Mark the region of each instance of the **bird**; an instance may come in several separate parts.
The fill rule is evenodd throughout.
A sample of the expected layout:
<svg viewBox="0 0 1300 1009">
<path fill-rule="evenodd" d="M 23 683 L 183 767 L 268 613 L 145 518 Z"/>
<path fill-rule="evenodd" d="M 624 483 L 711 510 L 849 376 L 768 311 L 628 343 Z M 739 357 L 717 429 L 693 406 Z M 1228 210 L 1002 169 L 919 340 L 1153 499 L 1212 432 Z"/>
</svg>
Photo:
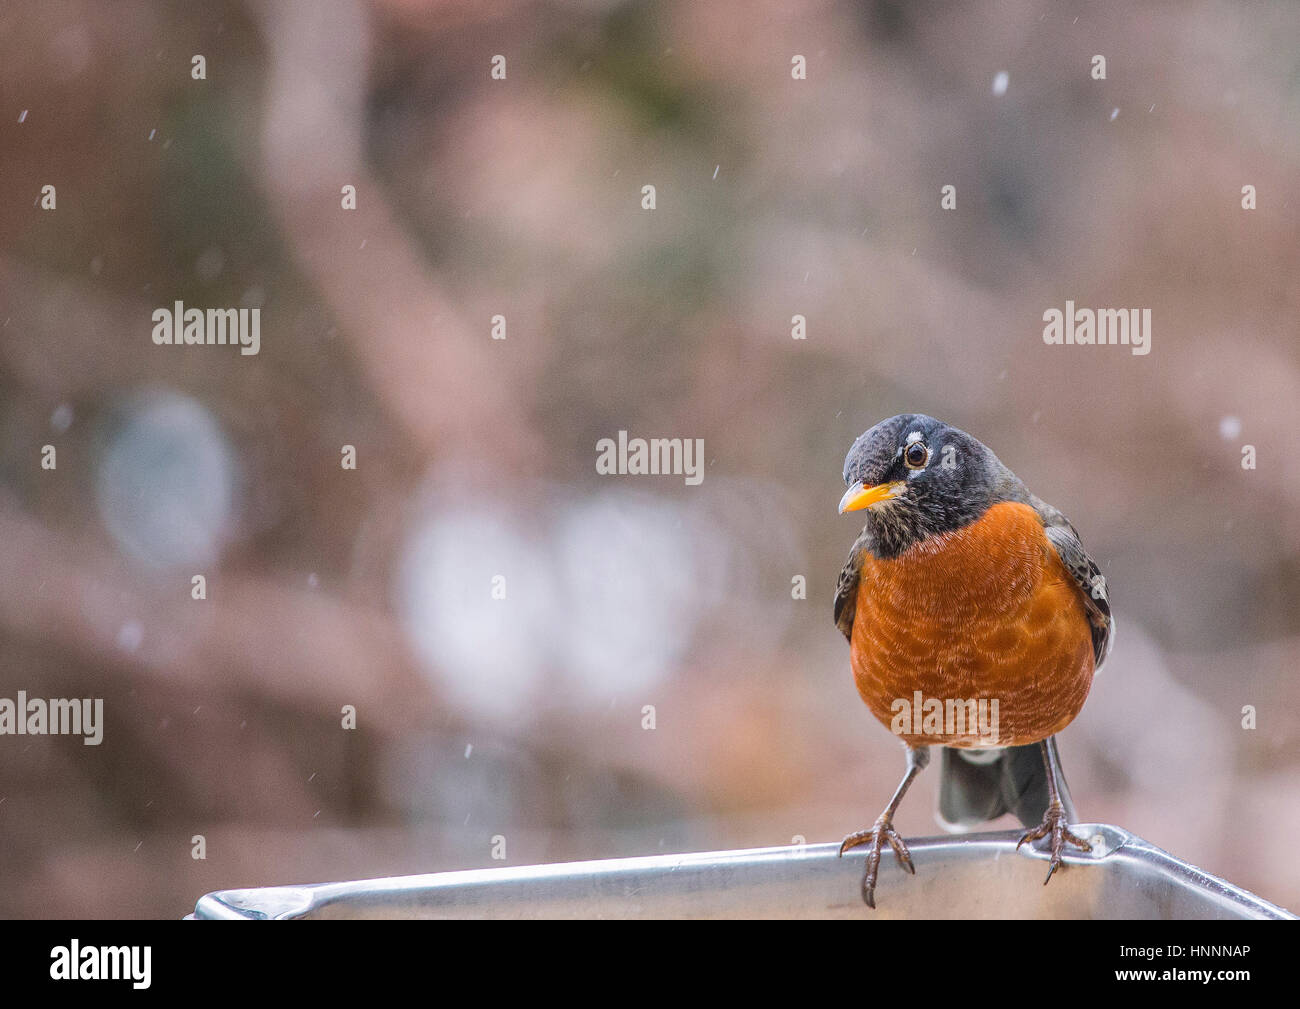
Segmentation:
<svg viewBox="0 0 1300 1009">
<path fill-rule="evenodd" d="M 862 513 L 866 523 L 840 573 L 834 598 L 834 621 L 850 645 L 850 664 L 859 695 L 875 718 L 898 734 L 907 752 L 906 772 L 887 806 L 871 827 L 845 836 L 838 853 L 868 845 L 861 896 L 873 910 L 881 851 L 887 843 L 904 869 L 916 874 L 910 853 L 892 819 L 910 785 L 930 761 L 930 746 L 941 747 L 938 820 L 950 830 L 963 830 L 1011 812 L 1027 827 L 1016 846 L 1045 839 L 1050 856 L 1046 886 L 1069 845 L 1088 852 L 1092 845 L 1069 830 L 1075 812 L 1060 766 L 1056 737 L 1079 713 L 1115 638 L 1108 584 L 1070 521 L 1056 508 L 1034 495 L 988 447 L 966 432 L 925 414 L 901 414 L 882 421 L 858 437 L 845 457 L 839 514 Z"/>
</svg>

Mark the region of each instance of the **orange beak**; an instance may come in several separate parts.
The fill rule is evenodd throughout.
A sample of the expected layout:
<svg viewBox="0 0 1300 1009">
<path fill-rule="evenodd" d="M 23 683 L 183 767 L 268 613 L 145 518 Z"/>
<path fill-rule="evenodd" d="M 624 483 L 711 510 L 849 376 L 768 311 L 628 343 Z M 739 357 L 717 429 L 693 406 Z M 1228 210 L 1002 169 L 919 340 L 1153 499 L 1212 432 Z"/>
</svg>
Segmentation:
<svg viewBox="0 0 1300 1009">
<path fill-rule="evenodd" d="M 849 487 L 839 503 L 839 514 L 868 508 L 877 503 L 897 497 L 904 487 L 903 481 L 866 487 L 859 481 Z"/>
</svg>

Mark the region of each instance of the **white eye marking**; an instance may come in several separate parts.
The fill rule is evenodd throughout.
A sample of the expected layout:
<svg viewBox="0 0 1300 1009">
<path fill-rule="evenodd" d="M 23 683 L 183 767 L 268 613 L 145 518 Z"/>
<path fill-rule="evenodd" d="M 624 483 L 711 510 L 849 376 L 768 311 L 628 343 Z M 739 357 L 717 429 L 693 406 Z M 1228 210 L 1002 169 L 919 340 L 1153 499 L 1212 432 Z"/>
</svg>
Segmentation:
<svg viewBox="0 0 1300 1009">
<path fill-rule="evenodd" d="M 917 431 L 909 433 L 904 444 L 909 445 L 915 442 L 922 440 L 923 436 L 922 432 Z"/>
</svg>

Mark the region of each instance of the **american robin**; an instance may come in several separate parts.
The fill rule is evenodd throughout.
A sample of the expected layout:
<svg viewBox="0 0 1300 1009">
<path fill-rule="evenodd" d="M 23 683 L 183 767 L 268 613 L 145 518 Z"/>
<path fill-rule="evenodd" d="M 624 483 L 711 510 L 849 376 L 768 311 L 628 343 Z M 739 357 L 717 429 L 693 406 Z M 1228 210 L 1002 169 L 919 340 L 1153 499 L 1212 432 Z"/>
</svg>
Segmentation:
<svg viewBox="0 0 1300 1009">
<path fill-rule="evenodd" d="M 949 829 L 963 829 L 1012 811 L 1027 828 L 1018 845 L 1048 837 L 1051 858 L 1046 883 L 1060 864 L 1066 844 L 1091 851 L 1089 844 L 1068 830 L 1073 814 L 1054 738 L 1080 711 L 1112 641 L 1113 627 L 1106 583 L 1066 516 L 1034 495 L 980 440 L 929 416 L 906 413 L 881 422 L 857 439 L 846 457 L 843 475 L 847 488 L 838 511 L 864 511 L 866 524 L 838 578 L 834 608 L 835 623 L 851 644 L 851 664 L 859 694 L 877 719 L 899 734 L 907 750 L 907 771 L 885 810 L 871 828 L 846 836 L 839 852 L 869 844 L 862 893 L 872 908 L 882 846 L 887 842 L 904 868 L 916 873 L 907 847 L 892 825 L 892 818 L 912 781 L 929 762 L 929 746 L 943 746 L 938 817 Z"/>
</svg>

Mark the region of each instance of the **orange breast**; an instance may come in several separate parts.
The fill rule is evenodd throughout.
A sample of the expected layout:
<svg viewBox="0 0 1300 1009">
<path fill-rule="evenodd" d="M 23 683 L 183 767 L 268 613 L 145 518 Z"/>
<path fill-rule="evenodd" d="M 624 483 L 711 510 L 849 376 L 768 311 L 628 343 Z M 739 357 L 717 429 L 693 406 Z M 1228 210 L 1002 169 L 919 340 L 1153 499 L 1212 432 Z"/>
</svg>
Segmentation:
<svg viewBox="0 0 1300 1009">
<path fill-rule="evenodd" d="M 1092 682 L 1094 662 L 1089 624 L 1079 590 L 1045 536 L 1036 512 L 1021 503 L 1001 503 L 990 508 L 983 518 L 960 530 L 930 538 L 891 560 L 864 559 L 850 647 L 852 666 L 858 691 L 874 715 L 910 745 L 990 746 L 990 729 L 998 746 L 1034 743 L 1065 728 L 1081 710 Z"/>
</svg>

